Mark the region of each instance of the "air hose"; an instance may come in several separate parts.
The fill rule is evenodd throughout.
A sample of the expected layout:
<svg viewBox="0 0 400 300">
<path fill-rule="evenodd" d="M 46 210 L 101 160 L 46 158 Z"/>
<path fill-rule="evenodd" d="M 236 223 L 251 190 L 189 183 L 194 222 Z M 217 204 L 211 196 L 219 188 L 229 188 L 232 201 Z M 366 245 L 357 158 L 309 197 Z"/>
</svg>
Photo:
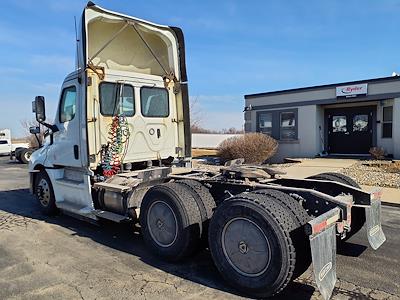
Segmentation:
<svg viewBox="0 0 400 300">
<path fill-rule="evenodd" d="M 125 156 L 129 140 L 130 133 L 127 118 L 123 115 L 117 115 L 112 118 L 112 121 L 109 127 L 108 136 L 108 140 L 107 145 L 104 145 L 102 149 L 102 156 L 101 165 L 104 177 L 110 177 L 118 173 L 121 169 L 121 165 Z"/>
</svg>

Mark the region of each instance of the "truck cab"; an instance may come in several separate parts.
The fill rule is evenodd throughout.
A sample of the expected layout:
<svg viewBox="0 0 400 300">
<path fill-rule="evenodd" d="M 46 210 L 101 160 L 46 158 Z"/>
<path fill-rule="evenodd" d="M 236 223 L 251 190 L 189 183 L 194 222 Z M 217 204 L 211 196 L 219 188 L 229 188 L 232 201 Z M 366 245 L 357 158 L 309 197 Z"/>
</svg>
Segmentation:
<svg viewBox="0 0 400 300">
<path fill-rule="evenodd" d="M 12 151 L 11 136 L 10 130 L 8 129 L 1 129 L 0 132 L 0 153 L 1 155 L 8 154 Z"/>
<path fill-rule="evenodd" d="M 76 212 L 78 206 L 80 211 L 90 212 L 93 208 L 92 193 L 92 183 L 95 178 L 102 180 L 122 171 L 131 171 L 146 168 L 153 165 L 161 166 L 184 165 L 190 164 L 191 154 L 187 81 L 184 51 L 184 43 L 182 31 L 178 28 L 159 25 L 103 9 L 89 2 L 82 15 L 77 48 L 77 69 L 66 77 L 61 88 L 58 107 L 53 124 L 45 123 L 44 97 L 40 97 L 42 107 L 35 107 L 37 114 L 40 109 L 42 123 L 50 128 L 50 132 L 43 147 L 31 156 L 30 170 L 33 185 L 38 171 L 46 170 L 57 198 L 58 206 Z"/>
<path fill-rule="evenodd" d="M 29 162 L 30 157 L 32 153 L 35 149 L 29 147 L 29 143 L 20 142 L 18 143 L 13 143 L 11 137 L 11 129 L 0 129 L 0 155 L 9 155 L 11 161 L 14 157 L 18 162 L 26 164 Z"/>
</svg>

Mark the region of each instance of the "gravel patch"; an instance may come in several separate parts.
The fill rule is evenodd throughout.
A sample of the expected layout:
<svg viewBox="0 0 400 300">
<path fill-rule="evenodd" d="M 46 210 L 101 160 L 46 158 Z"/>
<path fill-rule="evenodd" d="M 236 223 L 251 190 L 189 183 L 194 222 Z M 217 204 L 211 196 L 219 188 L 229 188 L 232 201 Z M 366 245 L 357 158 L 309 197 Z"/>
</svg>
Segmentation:
<svg viewBox="0 0 400 300">
<path fill-rule="evenodd" d="M 351 177 L 356 180 L 358 184 L 376 186 L 383 187 L 400 188 L 400 169 L 397 169 L 396 163 L 385 161 L 360 161 L 347 168 L 342 169 L 340 172 Z"/>
</svg>

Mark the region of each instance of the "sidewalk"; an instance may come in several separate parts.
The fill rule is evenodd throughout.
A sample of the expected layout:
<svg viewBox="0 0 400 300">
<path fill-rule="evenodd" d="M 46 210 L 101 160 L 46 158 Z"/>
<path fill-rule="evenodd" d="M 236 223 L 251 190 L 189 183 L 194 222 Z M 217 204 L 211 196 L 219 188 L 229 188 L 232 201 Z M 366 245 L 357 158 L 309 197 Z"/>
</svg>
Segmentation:
<svg viewBox="0 0 400 300">
<path fill-rule="evenodd" d="M 386 205 L 399 206 L 400 208 L 400 189 L 394 188 L 378 187 L 379 188 L 383 189 L 382 190 L 382 199 L 381 197 L 382 204 Z M 377 187 L 371 186 L 365 185 L 361 185 L 362 189 L 366 191 L 371 191 Z"/>
<path fill-rule="evenodd" d="M 314 159 L 307 159 L 286 168 L 282 168 L 283 172 L 284 171 L 288 173 L 283 177 L 300 178 L 304 178 L 321 173 L 328 172 L 338 172 L 340 169 L 348 167 L 352 165 L 358 161 L 354 159 L 343 159 L 321 158 L 316 158 Z"/>
<path fill-rule="evenodd" d="M 328 172 L 339 172 L 343 168 L 349 167 L 357 161 L 356 159 L 347 159 L 325 158 L 317 158 L 313 159 L 306 159 L 301 162 L 286 168 L 281 169 L 287 173 L 282 177 L 299 178 L 304 178 L 321 173 Z M 392 188 L 387 188 L 383 187 L 385 188 L 381 188 L 383 192 L 382 195 L 382 203 L 389 205 L 400 206 L 400 189 Z M 378 187 L 365 185 L 362 185 L 362 189 L 368 192 Z"/>
</svg>

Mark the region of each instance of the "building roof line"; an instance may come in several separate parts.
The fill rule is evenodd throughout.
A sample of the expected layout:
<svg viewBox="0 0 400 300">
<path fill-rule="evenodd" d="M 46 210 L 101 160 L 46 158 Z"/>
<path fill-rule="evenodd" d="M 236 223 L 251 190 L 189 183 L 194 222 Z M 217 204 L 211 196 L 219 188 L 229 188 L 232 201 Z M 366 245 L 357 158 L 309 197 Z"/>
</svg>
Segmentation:
<svg viewBox="0 0 400 300">
<path fill-rule="evenodd" d="M 358 84 L 365 83 L 371 83 L 385 81 L 395 81 L 400 80 L 400 76 L 387 76 L 389 77 L 384 77 L 376 78 L 361 80 L 344 82 L 329 84 L 320 85 L 305 87 L 281 90 L 266 92 L 252 94 L 248 94 L 244 96 L 245 99 L 254 98 L 262 96 L 276 95 L 290 93 L 306 91 L 315 90 L 333 87 L 344 85 Z"/>
</svg>

